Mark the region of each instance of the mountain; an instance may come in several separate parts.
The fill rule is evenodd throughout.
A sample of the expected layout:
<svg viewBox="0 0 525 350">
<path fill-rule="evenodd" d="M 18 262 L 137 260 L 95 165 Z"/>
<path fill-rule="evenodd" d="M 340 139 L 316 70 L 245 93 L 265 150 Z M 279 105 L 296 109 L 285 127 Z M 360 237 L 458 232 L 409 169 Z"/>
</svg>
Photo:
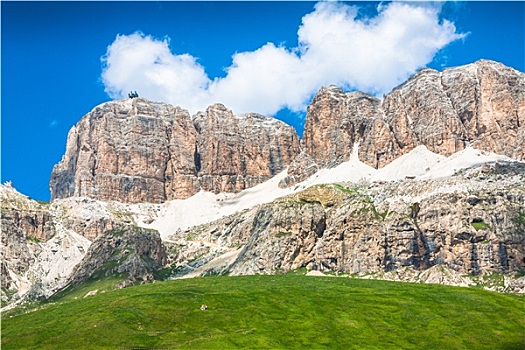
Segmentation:
<svg viewBox="0 0 525 350">
<path fill-rule="evenodd" d="M 520 160 L 525 159 L 525 96 L 525 74 L 493 61 L 482 60 L 469 65 L 437 71 L 425 68 L 381 99 L 361 92 L 346 93 L 334 86 L 321 88 L 308 108 L 302 144 L 293 128 L 275 119 L 255 114 L 235 115 L 223 105 L 215 104 L 191 117 L 187 111 L 180 108 L 139 98 L 109 102 L 96 107 L 79 121 L 69 132 L 64 158 L 54 167 L 50 182 L 52 199 L 75 196 L 134 203 L 148 202 L 155 203 L 187 198 L 202 190 L 213 192 L 238 192 L 264 182 L 289 166 L 288 175 L 280 185 L 290 186 L 306 179 L 321 168 L 334 166 L 350 158 L 354 145 L 358 144 L 358 156 L 364 163 L 378 169 L 423 144 L 432 152 L 448 156 L 469 146 Z"/>
<path fill-rule="evenodd" d="M 193 116 L 181 108 L 137 98 L 103 103 L 84 116 L 69 132 L 65 155 L 51 173 L 52 203 L 39 203 L 17 192 L 10 184 L 0 185 L 2 204 L 2 302 L 13 305 L 26 299 L 47 298 L 65 288 L 74 287 L 100 277 L 114 277 L 115 287 L 165 278 L 191 277 L 212 274 L 271 274 L 305 268 L 318 273 L 336 272 L 355 276 L 464 285 L 476 283 L 501 291 L 525 292 L 525 223 L 525 148 L 525 74 L 495 62 L 483 60 L 464 66 L 437 71 L 424 69 L 381 99 L 359 92 L 346 93 L 334 86 L 320 88 L 309 107 L 302 141 L 292 127 L 274 119 L 256 114 L 236 115 L 219 103 Z"/>
<path fill-rule="evenodd" d="M 220 104 L 211 105 L 204 113 L 199 113 L 192 118 L 187 111 L 180 108 L 139 98 L 109 102 L 95 108 L 78 122 L 69 132 L 65 154 L 60 162 L 54 167 L 50 182 L 52 198 L 83 197 L 134 203 L 159 203 L 174 199 L 188 198 L 201 190 L 215 192 L 237 192 L 265 181 L 288 166 L 299 150 L 299 138 L 293 128 L 275 119 L 255 114 L 237 116 Z"/>
<path fill-rule="evenodd" d="M 303 138 L 304 145 L 303 153 L 289 168 L 289 177 L 282 182 L 284 187 L 304 180 L 319 168 L 336 165 L 350 158 L 354 144 L 359 144 L 358 155 L 363 162 L 375 168 L 380 168 L 420 145 L 424 145 L 432 152 L 447 156 L 469 147 L 508 156 L 518 160 L 525 160 L 525 74 L 493 61 L 481 60 L 469 65 L 446 69 L 441 72 L 425 68 L 381 99 L 359 92 L 345 93 L 336 86 L 322 88 L 314 98 L 308 110 Z"/>
</svg>

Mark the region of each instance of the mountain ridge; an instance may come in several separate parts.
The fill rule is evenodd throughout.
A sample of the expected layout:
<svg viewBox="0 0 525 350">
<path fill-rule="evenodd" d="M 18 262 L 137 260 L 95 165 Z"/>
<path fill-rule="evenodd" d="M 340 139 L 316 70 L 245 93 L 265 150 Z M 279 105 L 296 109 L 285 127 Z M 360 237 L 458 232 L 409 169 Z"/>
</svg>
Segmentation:
<svg viewBox="0 0 525 350">
<path fill-rule="evenodd" d="M 394 89 L 381 100 L 364 93 L 345 93 L 336 86 L 321 89 L 310 104 L 304 131 L 302 156 L 289 169 L 290 177 L 283 182 L 284 186 L 300 182 L 312 174 L 303 170 L 336 165 L 349 159 L 353 145 L 359 143 L 359 158 L 365 163 L 376 168 L 380 168 L 420 145 L 425 145 L 430 151 L 447 156 L 470 146 L 481 150 L 508 156 L 518 160 L 525 160 L 525 130 L 523 126 L 525 122 L 525 74 L 496 62 L 487 60 L 481 60 L 468 65 L 445 69 L 441 72 L 431 69 L 423 69 Z"/>
<path fill-rule="evenodd" d="M 53 169 L 50 184 L 52 199 L 73 196 L 85 196 L 97 199 L 112 199 L 133 203 L 146 202 L 159 203 L 174 199 L 187 198 L 202 189 L 216 193 L 225 192 L 236 193 L 264 182 L 289 166 L 288 176 L 280 185 L 289 186 L 302 181 L 321 168 L 334 166 L 349 159 L 355 144 L 359 143 L 358 156 L 363 162 L 375 168 L 381 168 L 420 145 L 424 145 L 432 152 L 447 156 L 469 146 L 520 160 L 525 159 L 525 96 L 525 74 L 493 61 L 481 60 L 468 65 L 444 69 L 442 73 L 432 69 L 423 69 L 380 99 L 359 91 L 346 93 L 336 86 L 322 87 L 309 105 L 302 141 L 291 126 L 272 118 L 250 113 L 237 116 L 220 103 L 192 116 L 182 108 L 138 98 L 109 102 L 96 107 L 82 118 L 70 131 L 64 157 Z"/>
</svg>

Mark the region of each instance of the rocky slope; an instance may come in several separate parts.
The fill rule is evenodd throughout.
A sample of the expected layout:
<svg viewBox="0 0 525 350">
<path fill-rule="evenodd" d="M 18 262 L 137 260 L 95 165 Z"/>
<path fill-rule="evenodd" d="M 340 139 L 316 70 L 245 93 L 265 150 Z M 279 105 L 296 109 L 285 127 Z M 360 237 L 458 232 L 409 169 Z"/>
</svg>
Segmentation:
<svg viewBox="0 0 525 350">
<path fill-rule="evenodd" d="M 359 157 L 363 162 L 376 168 L 380 168 L 420 145 L 425 145 L 430 151 L 444 155 L 450 155 L 468 146 L 521 160 L 525 159 L 525 74 L 493 61 L 481 60 L 472 64 L 443 70 L 439 72 L 432 69 L 424 69 L 385 96 L 382 101 L 372 96 L 358 92 L 345 93 L 339 88 L 332 86 L 320 90 L 309 107 L 303 136 L 304 144 L 303 154 L 290 166 L 289 176 L 281 185 L 286 186 L 302 181 L 312 173 L 313 169 L 336 165 L 350 158 L 354 144 L 359 144 Z"/>
<path fill-rule="evenodd" d="M 104 232 L 110 229 L 132 224 L 138 219 L 151 220 L 159 209 L 154 205 L 128 205 L 116 202 L 102 202 L 87 198 L 69 198 L 55 201 L 51 203 L 39 203 L 16 191 L 10 184 L 0 185 L 1 209 L 1 295 L 2 305 L 17 302 L 26 298 L 36 299 L 49 297 L 66 284 L 75 266 L 81 262 L 92 242 Z"/>
<path fill-rule="evenodd" d="M 122 285 L 152 281 L 152 276 L 191 277 L 210 274 L 279 273 L 303 267 L 321 273 L 342 273 L 395 280 L 435 282 L 458 285 L 491 282 L 497 290 L 525 292 L 525 280 L 514 277 L 524 270 L 525 167 L 523 163 L 503 161 L 488 163 L 492 158 L 467 150 L 445 159 L 420 148 L 386 166 L 365 178 L 356 177 L 355 171 L 367 174 L 367 166 L 355 160 L 322 172 L 294 189 L 279 189 L 275 180 L 238 194 L 225 197 L 212 195 L 209 205 L 214 204 L 207 222 L 218 213 L 234 213 L 222 219 L 176 232 L 177 224 L 171 216 L 172 204 L 129 204 L 99 201 L 87 198 L 68 198 L 41 205 L 5 186 L 0 187 L 5 207 L 14 205 L 25 216 L 36 209 L 46 211 L 55 234 L 45 242 L 28 238 L 26 231 L 15 225 L 9 225 L 10 216 L 6 215 L 2 227 L 2 303 L 13 303 L 27 298 L 47 298 L 68 284 L 72 285 L 100 275 L 123 273 Z M 134 228 L 121 237 L 122 226 L 137 225 L 157 226 L 159 219 L 164 237 L 174 232 L 164 243 L 169 253 L 164 257 L 157 235 Z M 150 259 L 130 258 L 127 253 L 154 245 L 154 249 L 141 249 L 155 253 L 157 263 L 149 267 Z M 363 179 L 341 185 L 314 185 L 325 182 L 339 182 L 345 179 Z M 282 198 L 252 208 L 244 202 L 263 203 L 278 197 Z M 192 198 L 192 207 L 199 208 L 199 198 Z M 104 228 L 115 227 L 103 235 L 96 234 Z M 432 170 L 409 166 L 419 161 L 418 167 L 430 166 Z M 189 200 L 176 201 L 183 209 Z M 415 174 L 407 180 L 402 173 L 404 168 L 406 174 Z M 475 165 L 473 169 L 458 170 L 465 166 Z M 167 267 L 154 273 L 165 261 Z M 179 221 L 179 227 L 189 227 Z"/>
<path fill-rule="evenodd" d="M 267 180 L 288 165 L 299 151 L 299 139 L 293 128 L 275 119 L 253 114 L 237 116 L 220 104 L 211 105 L 206 111 L 191 118 L 187 111 L 177 107 L 137 98 L 105 103 L 84 116 L 69 132 L 65 155 L 59 164 L 54 167 L 50 182 L 52 198 L 81 197 L 137 203 L 145 202 L 158 203 L 173 199 L 190 197 L 201 189 L 214 192 L 236 192 Z"/>
<path fill-rule="evenodd" d="M 109 276 L 119 276 L 122 280 L 118 286 L 122 287 L 138 283 L 144 283 L 154 281 L 153 272 L 164 266 L 167 262 L 166 250 L 157 231 L 126 225 L 106 232 L 95 240 L 82 260 L 73 270 L 65 288 L 73 287 L 91 279 L 97 280 Z"/>
<path fill-rule="evenodd" d="M 80 261 L 84 251 L 90 245 L 88 240 L 64 229 L 62 225 L 56 224 L 53 210 L 49 204 L 41 204 L 17 192 L 10 184 L 0 186 L 1 206 L 1 282 L 1 294 L 2 304 L 12 302 L 29 295 L 36 297 L 47 296 L 51 295 L 57 286 L 63 283 L 70 273 L 73 266 Z"/>
<path fill-rule="evenodd" d="M 246 274 L 284 272 L 301 268 L 361 275 L 370 274 L 404 280 L 423 279 L 437 281 L 451 274 L 462 276 L 488 275 L 492 273 L 511 274 L 525 270 L 525 164 L 512 162 L 500 162 L 477 167 L 440 180 L 407 180 L 339 185 L 319 185 L 212 223 L 178 233 L 172 239 L 200 242 L 199 259 L 188 266 L 194 268 L 205 265 L 206 252 L 210 261 L 217 258 L 217 245 L 223 246 L 223 252 L 238 250 L 232 260 L 225 260 L 222 266 L 213 266 L 214 273 Z M 188 256 L 183 252 L 196 251 L 196 247 L 189 245 L 176 252 L 175 262 L 188 265 Z M 431 269 L 427 274 L 415 273 Z M 445 270 L 436 270 L 436 266 L 441 266 Z"/>
</svg>

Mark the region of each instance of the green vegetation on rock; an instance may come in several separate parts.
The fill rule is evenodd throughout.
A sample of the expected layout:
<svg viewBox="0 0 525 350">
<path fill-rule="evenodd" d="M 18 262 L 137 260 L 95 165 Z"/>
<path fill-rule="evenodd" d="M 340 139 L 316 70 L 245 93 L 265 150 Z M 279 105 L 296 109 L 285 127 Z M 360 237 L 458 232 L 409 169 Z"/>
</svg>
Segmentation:
<svg viewBox="0 0 525 350">
<path fill-rule="evenodd" d="M 472 222 L 471 224 L 474 229 L 479 230 L 485 230 L 489 229 L 489 225 L 486 223 L 482 221 L 478 221 L 480 222 Z"/>
<path fill-rule="evenodd" d="M 284 231 L 282 232 L 278 232 L 275 236 L 278 238 L 289 236 L 293 235 L 291 234 L 293 233 L 288 231 Z"/>
<path fill-rule="evenodd" d="M 520 233 L 525 234 L 525 212 L 519 212 L 514 219 L 515 224 L 517 225 Z"/>
<path fill-rule="evenodd" d="M 43 242 L 39 239 L 35 237 L 30 236 L 26 236 L 26 240 L 34 243 L 41 243 Z"/>
</svg>

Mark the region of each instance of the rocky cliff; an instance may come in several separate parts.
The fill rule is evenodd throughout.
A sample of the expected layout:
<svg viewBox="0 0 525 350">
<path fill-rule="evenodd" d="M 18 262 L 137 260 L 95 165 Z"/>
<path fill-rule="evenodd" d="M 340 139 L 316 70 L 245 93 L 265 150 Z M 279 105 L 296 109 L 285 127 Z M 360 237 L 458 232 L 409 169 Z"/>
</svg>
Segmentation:
<svg viewBox="0 0 525 350">
<path fill-rule="evenodd" d="M 221 242 L 230 249 L 239 247 L 235 259 L 222 266 L 219 273 L 244 274 L 284 272 L 305 267 L 310 270 L 330 271 L 361 275 L 367 274 L 404 273 L 408 270 L 422 272 L 437 266 L 460 275 L 488 275 L 492 273 L 511 274 L 525 271 L 525 167 L 523 163 L 501 162 L 489 164 L 462 172 L 451 177 L 434 180 L 407 180 L 339 185 L 319 185 L 213 223 L 179 233 L 172 238 L 189 237 L 197 241 L 206 241 L 211 259 L 216 259 L 216 251 L 208 247 Z M 179 262 L 188 261 L 187 256 L 178 251 Z M 201 261 L 206 252 L 200 251 Z"/>
<path fill-rule="evenodd" d="M 384 97 L 382 101 L 372 96 L 358 92 L 345 93 L 335 86 L 320 89 L 308 109 L 304 133 L 304 152 L 292 165 L 289 170 L 290 177 L 283 181 L 283 187 L 303 180 L 311 174 L 303 170 L 336 165 L 350 158 L 354 144 L 359 144 L 358 154 L 362 161 L 376 168 L 380 168 L 420 145 L 424 145 L 433 152 L 444 155 L 449 155 L 470 146 L 521 160 L 525 158 L 525 74 L 493 61 L 481 60 L 472 64 L 444 70 L 440 72 L 430 69 L 423 69 Z"/>
<path fill-rule="evenodd" d="M 207 109 L 206 113 L 198 113 L 194 118 L 194 122 L 199 138 L 196 148 L 197 164 L 200 188 L 216 193 L 223 192 L 238 192 L 263 182 L 285 169 L 299 152 L 299 138 L 291 127 L 273 118 L 266 117 L 256 114 L 248 114 L 237 116 L 220 104 L 215 104 Z"/>
<path fill-rule="evenodd" d="M 19 277 L 27 272 L 35 260 L 36 255 L 41 252 L 41 248 L 38 243 L 44 241 L 48 241 L 55 233 L 55 229 L 51 214 L 46 207 L 38 203 L 19 193 L 11 187 L 11 184 L 3 185 L 0 192 L 1 198 L 1 245 L 0 256 L 2 273 L 1 278 L 2 300 L 6 301 L 20 289 L 24 288 L 24 283 Z"/>
<path fill-rule="evenodd" d="M 519 159 L 525 159 L 525 74 L 493 61 L 481 60 L 472 64 L 443 70 L 423 69 L 381 99 L 359 92 L 346 93 L 334 86 L 321 89 L 308 107 L 302 147 L 293 128 L 275 119 L 253 114 L 237 116 L 221 104 L 216 104 L 192 117 L 184 109 L 139 98 L 105 103 L 84 116 L 69 133 L 65 155 L 53 170 L 50 183 L 52 198 L 64 198 L 74 196 L 134 203 L 145 202 L 159 203 L 173 199 L 187 198 L 201 190 L 215 192 L 237 192 L 265 181 L 289 166 L 289 176 L 281 185 L 288 186 L 303 180 L 321 168 L 334 166 L 350 158 L 354 145 L 358 145 L 359 159 L 378 169 L 422 144 L 433 152 L 447 156 L 469 146 Z"/>
<path fill-rule="evenodd" d="M 50 183 L 52 198 L 64 198 L 73 196 L 125 202 L 146 202 L 159 203 L 173 199 L 189 197 L 202 189 L 214 192 L 236 192 L 267 180 L 288 165 L 299 151 L 299 139 L 293 128 L 275 119 L 253 114 L 237 116 L 220 104 L 210 106 L 205 113 L 199 113 L 192 119 L 187 111 L 162 103 L 157 103 L 138 98 L 105 103 L 84 116 L 69 132 L 65 155 L 59 164 L 54 167 Z"/>
</svg>

